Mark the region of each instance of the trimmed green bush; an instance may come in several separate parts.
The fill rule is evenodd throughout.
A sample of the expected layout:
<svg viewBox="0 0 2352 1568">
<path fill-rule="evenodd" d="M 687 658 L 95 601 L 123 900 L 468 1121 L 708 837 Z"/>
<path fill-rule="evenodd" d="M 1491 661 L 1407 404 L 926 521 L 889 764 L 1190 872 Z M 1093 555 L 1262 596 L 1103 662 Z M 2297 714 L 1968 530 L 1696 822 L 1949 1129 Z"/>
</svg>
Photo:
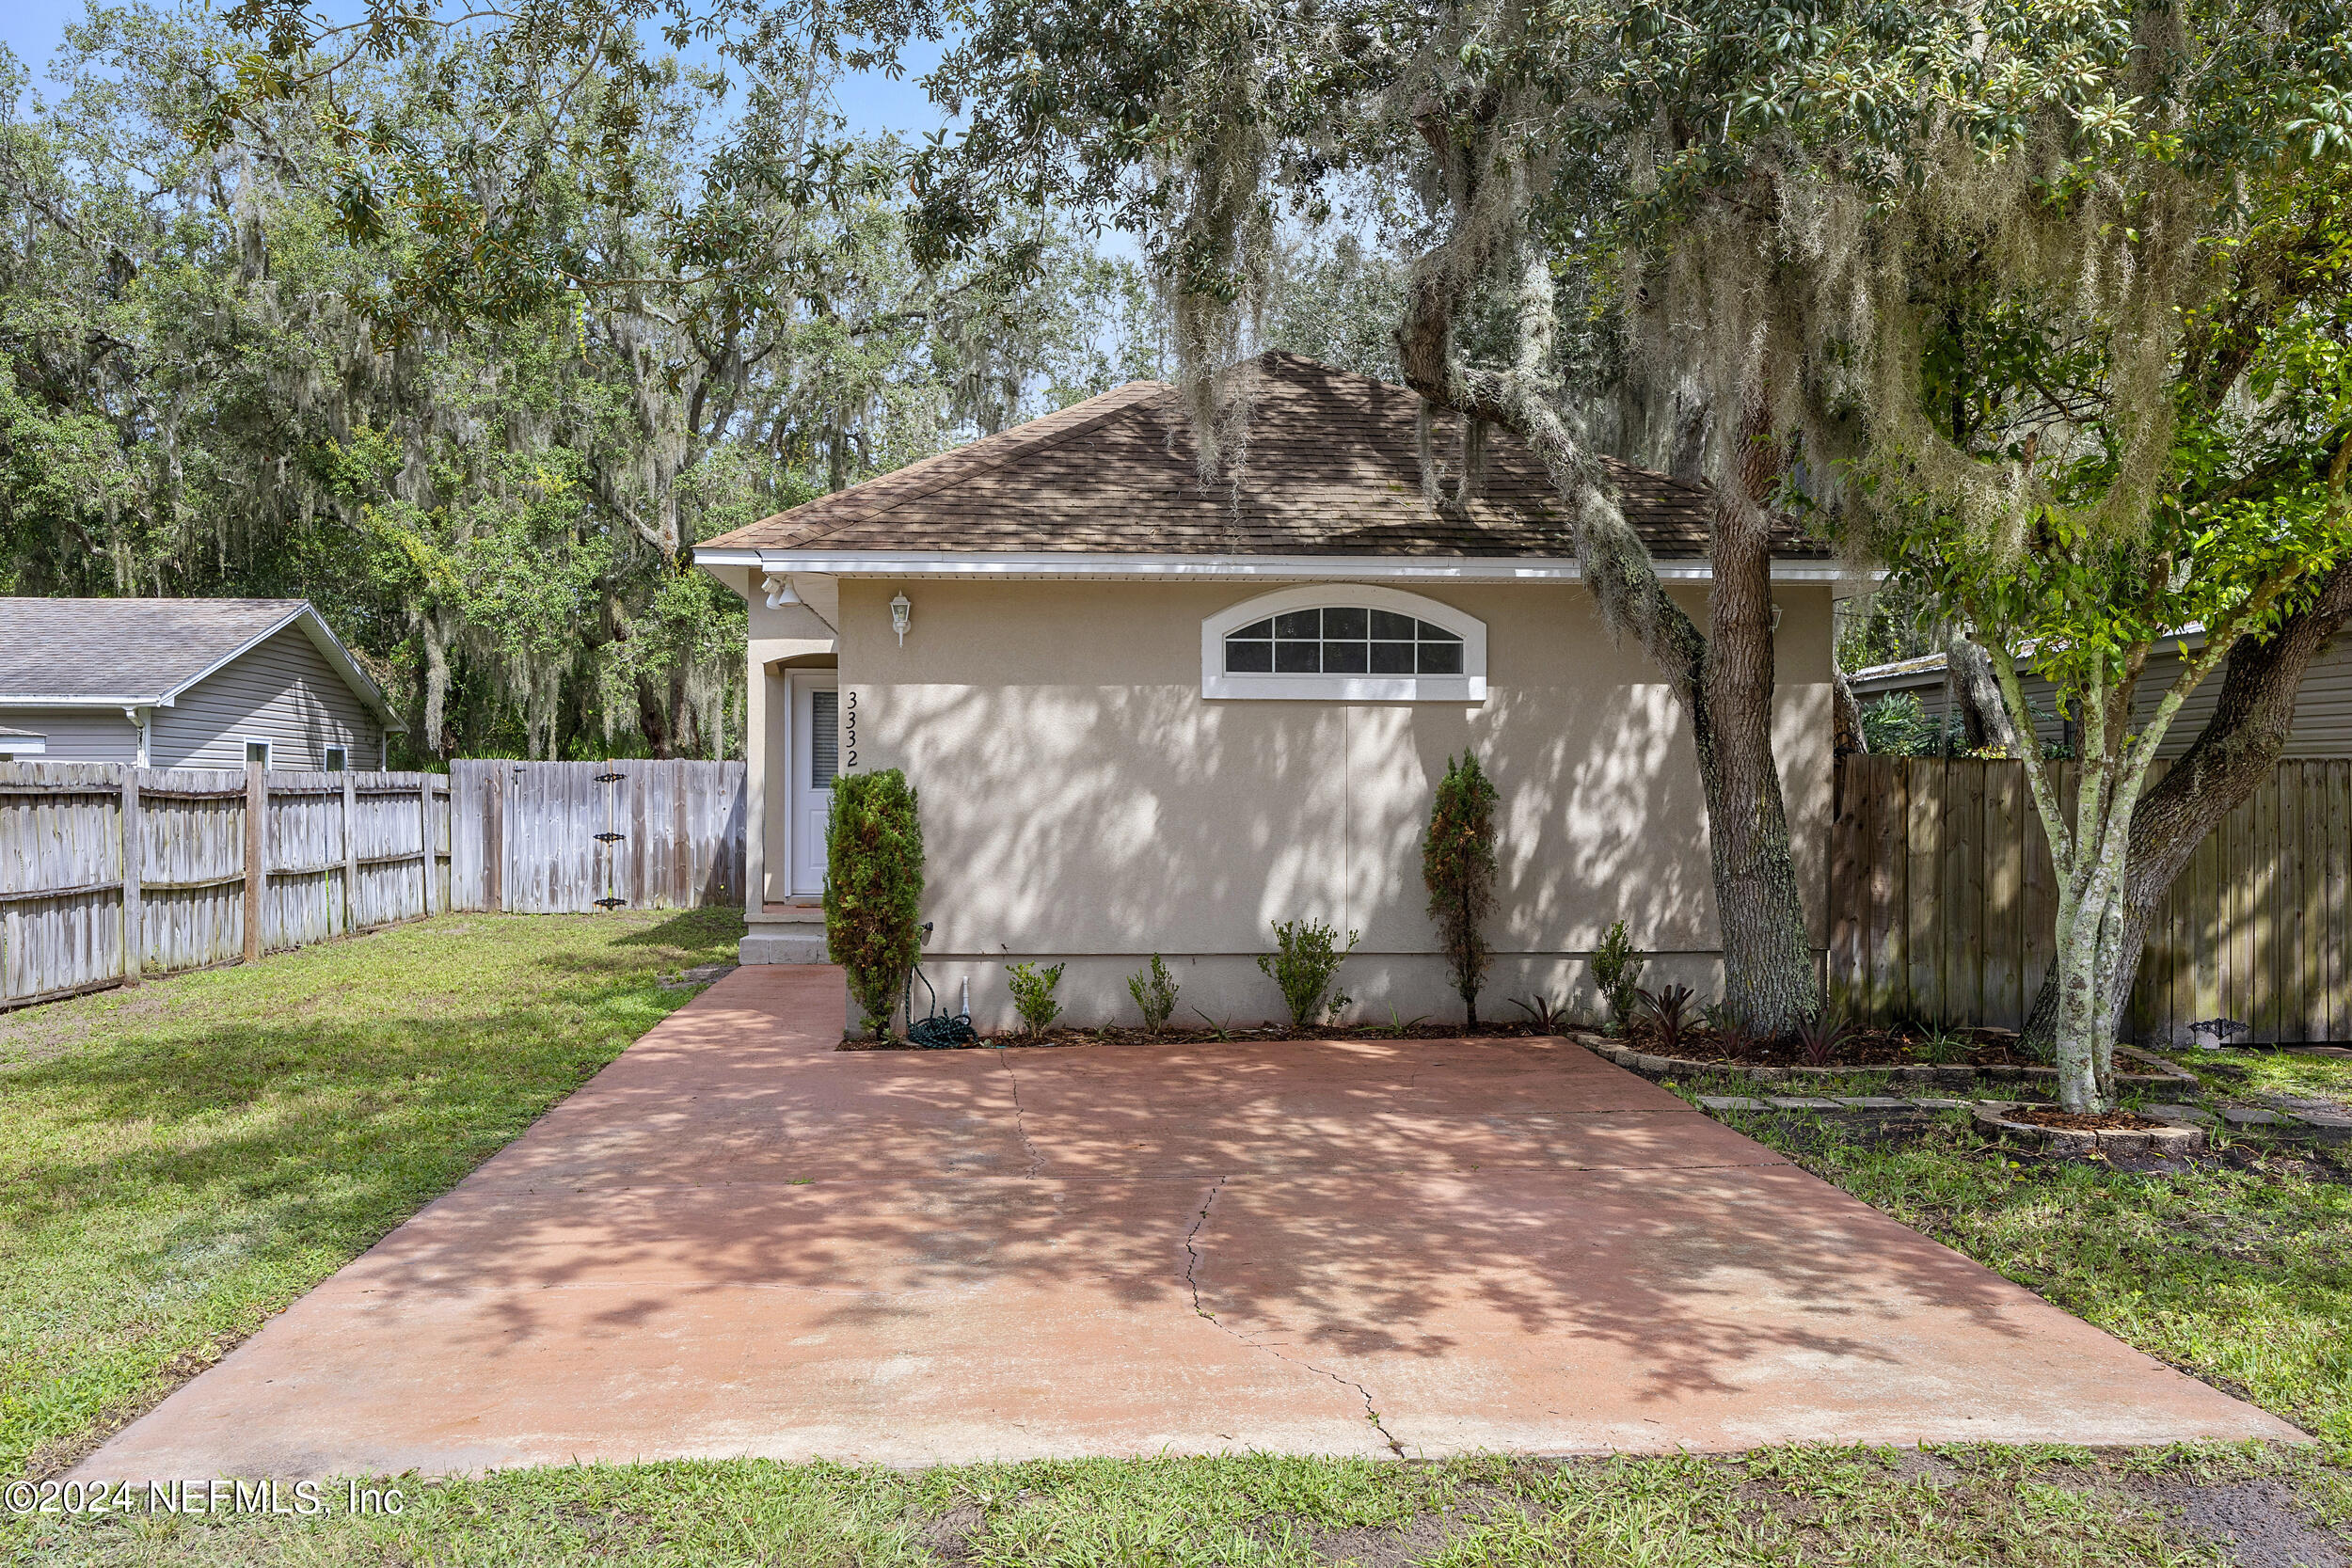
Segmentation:
<svg viewBox="0 0 2352 1568">
<path fill-rule="evenodd" d="M 1618 1033 L 1623 1033 L 1631 1018 L 1640 997 L 1638 979 L 1646 960 L 1636 953 L 1622 918 L 1612 925 L 1591 960 L 1596 983 L 1611 1014 L 1612 1024 Z"/>
<path fill-rule="evenodd" d="M 1457 992 L 1465 1003 L 1468 1027 L 1478 1027 L 1477 996 L 1492 960 L 1482 925 L 1492 908 L 1497 866 L 1495 815 L 1498 791 L 1468 750 L 1457 762 L 1450 756 L 1446 772 L 1437 788 L 1424 844 L 1423 877 L 1429 896 L 1428 909 Z"/>
<path fill-rule="evenodd" d="M 834 782 L 828 826 L 826 885 L 823 899 L 829 957 L 846 971 L 850 994 L 862 1012 L 865 1028 L 877 1038 L 886 1032 L 919 954 L 924 850 L 917 813 L 917 795 L 898 768 L 870 773 L 842 774 Z"/>
<path fill-rule="evenodd" d="M 1129 976 L 1128 988 L 1141 1013 L 1147 1029 L 1156 1035 L 1175 1010 L 1179 989 L 1164 963 L 1162 957 L 1156 953 L 1152 957 L 1149 969 Z"/>
<path fill-rule="evenodd" d="M 1344 1008 L 1353 1000 L 1344 993 L 1330 990 L 1336 971 L 1358 942 L 1360 933 L 1349 931 L 1345 947 L 1339 946 L 1336 928 L 1320 923 L 1303 920 L 1272 923 L 1278 945 L 1277 953 L 1258 956 L 1258 967 L 1279 985 L 1295 1027 L 1307 1027 Z"/>
<path fill-rule="evenodd" d="M 1008 976 L 1016 1007 L 1029 1037 L 1039 1038 L 1061 1013 L 1055 994 L 1067 964 L 1056 964 L 1046 969 L 1025 962 L 1017 962 L 1009 966 Z"/>
</svg>

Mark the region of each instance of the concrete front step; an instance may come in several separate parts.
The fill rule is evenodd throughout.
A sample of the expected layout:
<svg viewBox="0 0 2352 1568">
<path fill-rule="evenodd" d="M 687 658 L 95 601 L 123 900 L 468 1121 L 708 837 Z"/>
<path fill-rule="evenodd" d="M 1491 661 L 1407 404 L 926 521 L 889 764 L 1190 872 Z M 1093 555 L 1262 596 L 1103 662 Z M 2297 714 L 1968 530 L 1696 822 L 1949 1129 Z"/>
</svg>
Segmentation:
<svg viewBox="0 0 2352 1568">
<path fill-rule="evenodd" d="M 824 927 L 778 925 L 755 926 L 739 944 L 739 961 L 745 965 L 782 964 L 821 964 L 828 961 Z"/>
</svg>

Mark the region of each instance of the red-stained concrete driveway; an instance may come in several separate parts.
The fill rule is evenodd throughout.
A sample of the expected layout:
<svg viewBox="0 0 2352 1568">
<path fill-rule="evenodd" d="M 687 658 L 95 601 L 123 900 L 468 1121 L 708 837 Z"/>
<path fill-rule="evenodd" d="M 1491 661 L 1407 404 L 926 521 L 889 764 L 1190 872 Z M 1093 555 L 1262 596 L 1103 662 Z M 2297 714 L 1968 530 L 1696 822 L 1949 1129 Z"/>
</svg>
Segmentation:
<svg viewBox="0 0 2352 1568">
<path fill-rule="evenodd" d="M 1414 1041 L 931 1053 L 836 1053 L 843 990 L 834 969 L 743 969 L 656 1029 L 511 1147 L 108 1445 L 84 1467 L 93 1477 L 472 1469 L 584 1459 L 755 1455 L 918 1464 L 983 1458 L 1255 1449 L 1359 1454 L 1741 1448 L 1774 1441 L 2064 1440 L 2096 1444 L 2296 1434 L 2280 1421 L 2169 1370 L 1804 1173 L 1652 1085 L 1565 1043 Z"/>
</svg>

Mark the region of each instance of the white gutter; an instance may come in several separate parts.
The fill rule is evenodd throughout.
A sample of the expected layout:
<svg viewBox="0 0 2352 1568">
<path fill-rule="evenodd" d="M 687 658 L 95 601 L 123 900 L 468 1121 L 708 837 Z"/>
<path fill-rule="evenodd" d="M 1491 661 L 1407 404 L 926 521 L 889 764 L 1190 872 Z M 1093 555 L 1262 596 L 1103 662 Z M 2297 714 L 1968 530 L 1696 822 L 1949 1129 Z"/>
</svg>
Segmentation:
<svg viewBox="0 0 2352 1568">
<path fill-rule="evenodd" d="M 839 577 L 1167 580 L 1229 579 L 1303 580 L 1339 579 L 1409 582 L 1570 582 L 1580 579 L 1579 564 L 1571 558 L 1217 555 L 1152 553 L 876 551 L 827 552 L 820 549 L 695 549 L 696 565 L 752 567 L 770 574 L 801 573 Z M 1769 572 L 1773 581 L 1835 583 L 1855 575 L 1834 561 L 1773 562 Z M 1702 559 L 1657 562 L 1658 576 L 1663 580 L 1703 582 L 1712 579 L 1711 563 Z"/>
<path fill-rule="evenodd" d="M 0 706 L 16 707 L 95 707 L 126 708 L 135 705 L 175 705 L 170 695 L 78 695 L 67 696 L 49 694 L 22 695 L 0 692 Z"/>
</svg>

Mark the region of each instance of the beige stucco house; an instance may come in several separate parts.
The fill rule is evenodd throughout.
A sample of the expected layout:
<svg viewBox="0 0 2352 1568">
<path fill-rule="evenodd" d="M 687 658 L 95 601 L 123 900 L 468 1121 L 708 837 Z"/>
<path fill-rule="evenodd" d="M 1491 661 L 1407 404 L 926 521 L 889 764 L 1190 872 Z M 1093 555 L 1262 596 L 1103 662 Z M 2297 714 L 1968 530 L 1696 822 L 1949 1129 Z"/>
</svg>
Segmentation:
<svg viewBox="0 0 2352 1568">
<path fill-rule="evenodd" d="M 750 604 L 750 963 L 820 959 L 824 816 L 836 772 L 901 768 L 919 792 L 928 859 L 926 972 L 951 1005 L 964 980 L 983 1029 L 1010 1024 L 1008 961 L 1067 962 L 1061 996 L 1073 1021 L 1134 1021 L 1124 978 L 1161 952 L 1182 986 L 1182 1017 L 1244 1024 L 1280 1016 L 1279 995 L 1255 966 L 1275 920 L 1309 915 L 1362 935 L 1340 979 L 1361 1020 L 1457 1013 L 1424 910 L 1419 840 L 1448 755 L 1473 747 L 1502 790 L 1502 862 L 1486 1014 L 1509 1017 L 1508 997 L 1590 995 L 1586 957 L 1616 918 L 1655 958 L 1649 974 L 1717 992 L 1720 970 L 1701 796 L 1687 720 L 1654 666 L 1602 627 L 1541 467 L 1512 440 L 1493 440 L 1478 498 L 1440 509 L 1422 499 L 1411 392 L 1279 353 L 1262 358 L 1238 487 L 1200 484 L 1184 414 L 1166 384 L 1137 383 L 724 535 L 695 555 Z M 1773 569 L 1778 619 L 1777 745 L 1818 944 L 1832 774 L 1831 600 L 1838 567 L 1819 548 L 1793 538 Z M 1623 503 L 1676 590 L 1697 610 L 1708 588 L 1704 492 L 1620 465 Z"/>
</svg>

